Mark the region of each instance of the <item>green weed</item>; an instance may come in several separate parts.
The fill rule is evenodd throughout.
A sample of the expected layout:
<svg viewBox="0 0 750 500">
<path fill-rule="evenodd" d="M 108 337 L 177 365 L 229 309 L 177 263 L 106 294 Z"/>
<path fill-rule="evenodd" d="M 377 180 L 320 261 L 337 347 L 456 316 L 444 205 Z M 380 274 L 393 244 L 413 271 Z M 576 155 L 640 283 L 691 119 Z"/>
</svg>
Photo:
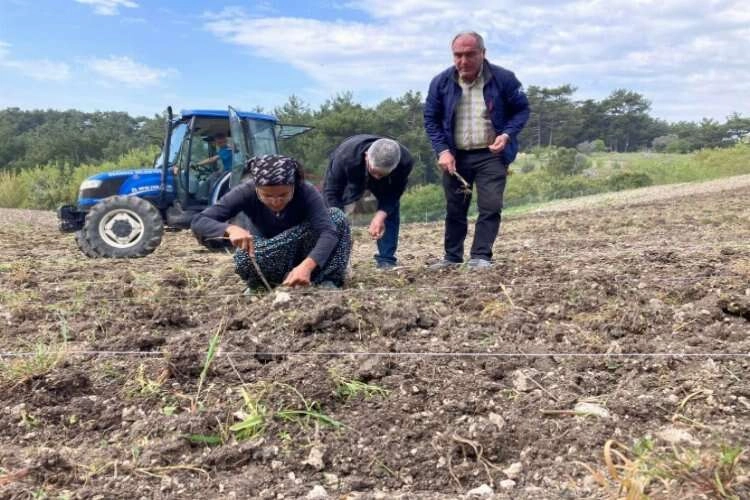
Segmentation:
<svg viewBox="0 0 750 500">
<path fill-rule="evenodd" d="M 216 446 L 220 445 L 224 443 L 224 439 L 220 435 L 216 434 L 205 435 L 203 434 L 192 434 L 187 436 L 187 438 L 191 443 L 198 444 L 204 444 L 210 446 Z"/>
<path fill-rule="evenodd" d="M 384 397 L 388 397 L 389 391 L 379 386 L 365 383 L 355 379 L 348 379 L 337 374 L 334 372 L 330 372 L 335 384 L 335 394 L 342 399 L 347 400 L 361 396 L 367 399 L 377 396 Z"/>
<path fill-rule="evenodd" d="M 48 373 L 61 362 L 65 354 L 65 344 L 52 345 L 48 345 L 41 343 L 36 343 L 30 355 L 18 357 L 5 364 L 0 365 L 0 380 L 15 384 L 20 383 L 31 378 L 37 377 Z"/>
<path fill-rule="evenodd" d="M 199 401 L 202 388 L 208 373 L 208 371 L 216 355 L 221 339 L 221 333 L 223 329 L 224 322 L 222 321 L 216 333 L 210 339 L 203 366 L 201 373 L 200 373 L 198 386 L 196 391 L 195 402 Z"/>
<path fill-rule="evenodd" d="M 126 384 L 126 388 L 127 394 L 131 397 L 136 397 L 148 399 L 161 397 L 162 393 L 162 387 L 166 377 L 165 375 L 153 379 L 147 374 L 145 365 L 142 362 L 138 367 L 134 376 Z"/>
<path fill-rule="evenodd" d="M 262 434 L 273 419 L 283 423 L 293 423 L 304 430 L 312 424 L 320 424 L 334 428 L 341 428 L 345 425 L 324 413 L 317 402 L 306 400 L 297 389 L 287 384 L 259 382 L 242 388 L 243 408 L 238 413 L 241 417 L 241 421 L 229 427 L 229 431 L 234 434 L 237 439 L 242 440 L 252 438 Z M 295 405 L 294 400 L 301 402 L 302 408 Z M 279 432 L 288 432 L 287 428 L 282 428 Z M 293 401 L 287 401 L 291 394 Z M 273 400 L 281 400 L 274 405 Z"/>
</svg>

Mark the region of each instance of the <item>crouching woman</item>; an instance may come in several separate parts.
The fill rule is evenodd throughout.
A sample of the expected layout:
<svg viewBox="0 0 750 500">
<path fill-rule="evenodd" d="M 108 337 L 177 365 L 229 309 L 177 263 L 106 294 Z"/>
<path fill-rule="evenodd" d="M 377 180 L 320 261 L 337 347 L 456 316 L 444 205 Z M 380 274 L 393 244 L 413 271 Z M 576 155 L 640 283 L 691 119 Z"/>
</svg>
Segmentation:
<svg viewBox="0 0 750 500">
<path fill-rule="evenodd" d="M 321 194 L 311 185 L 305 182 L 301 167 L 293 158 L 277 155 L 266 155 L 249 161 L 252 180 L 235 187 L 215 204 L 202 212 L 193 219 L 191 228 L 199 240 L 227 238 L 236 249 L 234 256 L 236 272 L 252 288 L 263 287 L 263 282 L 250 259 L 254 258 L 259 268 L 270 284 L 294 287 L 314 284 L 340 287 L 343 283 L 352 246 L 350 227 L 341 210 L 327 208 Z M 252 232 L 227 222 L 241 212 L 248 217 L 252 226 Z"/>
</svg>

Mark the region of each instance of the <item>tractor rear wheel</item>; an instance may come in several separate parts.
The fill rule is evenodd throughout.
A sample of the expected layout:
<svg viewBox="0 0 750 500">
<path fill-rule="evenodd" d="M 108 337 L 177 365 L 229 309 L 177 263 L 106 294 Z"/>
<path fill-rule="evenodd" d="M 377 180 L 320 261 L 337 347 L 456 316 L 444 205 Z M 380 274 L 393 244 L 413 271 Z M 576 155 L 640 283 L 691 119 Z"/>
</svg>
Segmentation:
<svg viewBox="0 0 750 500">
<path fill-rule="evenodd" d="M 114 196 L 105 199 L 92 207 L 86 217 L 86 221 L 83 230 L 85 239 L 89 244 L 93 253 L 100 257 L 121 258 L 133 258 L 146 256 L 154 251 L 160 244 L 164 230 L 163 221 L 160 213 L 154 205 L 144 199 L 133 196 Z"/>
</svg>

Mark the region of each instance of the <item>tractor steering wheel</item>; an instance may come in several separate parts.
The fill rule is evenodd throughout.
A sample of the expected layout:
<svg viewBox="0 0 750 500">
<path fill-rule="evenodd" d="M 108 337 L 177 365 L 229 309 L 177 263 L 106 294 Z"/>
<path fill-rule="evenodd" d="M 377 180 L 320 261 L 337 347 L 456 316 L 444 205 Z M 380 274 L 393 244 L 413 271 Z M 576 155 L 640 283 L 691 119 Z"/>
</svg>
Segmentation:
<svg viewBox="0 0 750 500">
<path fill-rule="evenodd" d="M 206 177 L 210 175 L 215 169 L 215 165 L 209 164 L 200 165 L 193 163 L 191 166 L 191 170 L 193 170 L 198 176 L 202 177 Z"/>
</svg>

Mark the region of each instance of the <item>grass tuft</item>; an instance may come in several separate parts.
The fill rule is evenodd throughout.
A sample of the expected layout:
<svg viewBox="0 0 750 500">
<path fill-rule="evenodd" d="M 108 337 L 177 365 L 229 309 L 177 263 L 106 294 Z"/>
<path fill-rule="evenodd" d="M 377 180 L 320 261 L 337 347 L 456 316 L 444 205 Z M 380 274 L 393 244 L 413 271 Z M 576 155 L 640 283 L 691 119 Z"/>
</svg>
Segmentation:
<svg viewBox="0 0 750 500">
<path fill-rule="evenodd" d="M 354 379 L 349 379 L 339 375 L 332 371 L 331 373 L 335 386 L 335 393 L 337 397 L 344 400 L 348 400 L 353 398 L 362 397 L 366 400 L 376 396 L 386 398 L 390 392 L 386 389 L 376 385 L 370 384 Z"/>
<path fill-rule="evenodd" d="M 33 352 L 29 355 L 15 358 L 8 362 L 0 365 L 0 381 L 13 385 L 17 385 L 29 379 L 47 374 L 52 370 L 64 359 L 65 353 L 65 343 L 52 345 L 47 345 L 40 342 L 34 345 Z"/>
<path fill-rule="evenodd" d="M 617 497 L 629 500 L 639 500 L 647 498 L 667 496 L 679 496 L 690 491 L 715 498 L 731 500 L 739 500 L 740 496 L 734 489 L 742 483 L 743 471 L 740 470 L 745 450 L 738 446 L 723 446 L 718 450 L 703 450 L 692 448 L 681 448 L 673 445 L 666 449 L 658 449 L 654 440 L 647 436 L 637 441 L 631 448 L 612 439 L 605 443 L 603 456 L 606 467 L 605 472 L 586 466 L 594 479 L 604 488 L 617 491 Z"/>
<path fill-rule="evenodd" d="M 317 402 L 305 399 L 297 389 L 287 384 L 259 382 L 258 383 L 244 386 L 241 391 L 243 399 L 243 408 L 234 415 L 241 420 L 229 427 L 229 431 L 239 440 L 249 439 L 263 434 L 273 420 L 283 423 L 293 423 L 304 431 L 312 424 L 318 424 L 338 429 L 346 426 L 323 412 Z M 284 428 L 278 432 L 288 434 L 288 430 Z M 295 401 L 301 402 L 302 408 L 297 405 Z"/>
</svg>

